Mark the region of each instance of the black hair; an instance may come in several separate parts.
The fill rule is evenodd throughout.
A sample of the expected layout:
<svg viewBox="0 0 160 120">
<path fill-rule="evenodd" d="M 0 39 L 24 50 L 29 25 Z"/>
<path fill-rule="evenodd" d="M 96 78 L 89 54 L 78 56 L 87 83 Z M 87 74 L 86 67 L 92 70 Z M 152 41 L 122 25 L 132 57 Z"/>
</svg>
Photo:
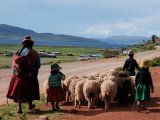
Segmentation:
<svg viewBox="0 0 160 120">
<path fill-rule="evenodd" d="M 59 69 L 57 70 L 55 70 L 51 71 L 51 74 L 58 74 L 59 73 Z"/>
<path fill-rule="evenodd" d="M 129 54 L 128 56 L 132 58 L 134 57 L 134 54 Z"/>
</svg>

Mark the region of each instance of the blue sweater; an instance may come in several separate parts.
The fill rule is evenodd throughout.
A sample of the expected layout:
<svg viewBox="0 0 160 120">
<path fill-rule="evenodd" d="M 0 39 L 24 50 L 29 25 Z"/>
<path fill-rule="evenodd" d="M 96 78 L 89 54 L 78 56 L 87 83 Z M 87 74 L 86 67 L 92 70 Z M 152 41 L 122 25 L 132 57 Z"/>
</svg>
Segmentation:
<svg viewBox="0 0 160 120">
<path fill-rule="evenodd" d="M 49 75 L 49 79 L 48 83 L 49 87 L 61 87 L 61 81 L 63 77 L 64 77 L 66 76 L 62 73 L 60 72 L 56 74 L 52 74 L 52 72 L 50 76 Z"/>
</svg>

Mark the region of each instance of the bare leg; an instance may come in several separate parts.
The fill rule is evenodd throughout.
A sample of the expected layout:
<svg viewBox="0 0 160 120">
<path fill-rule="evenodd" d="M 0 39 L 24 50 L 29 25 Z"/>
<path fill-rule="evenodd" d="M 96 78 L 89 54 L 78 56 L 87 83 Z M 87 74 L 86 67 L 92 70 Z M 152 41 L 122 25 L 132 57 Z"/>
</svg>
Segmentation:
<svg viewBox="0 0 160 120">
<path fill-rule="evenodd" d="M 29 107 L 29 110 L 33 110 L 31 109 L 35 108 L 35 106 L 36 105 L 32 104 L 32 100 L 31 99 L 28 103 Z"/>
<path fill-rule="evenodd" d="M 17 100 L 18 104 L 18 108 L 17 113 L 23 114 L 21 113 L 23 113 L 22 110 L 22 100 L 20 99 Z"/>
<path fill-rule="evenodd" d="M 53 101 L 51 102 L 52 108 L 52 110 L 56 110 L 55 107 L 55 101 Z"/>
<path fill-rule="evenodd" d="M 141 106 L 141 101 L 137 101 L 138 112 L 140 112 Z"/>
<path fill-rule="evenodd" d="M 57 110 L 61 109 L 59 107 L 59 103 L 60 102 L 56 101 L 56 105 L 55 106 Z"/>
</svg>

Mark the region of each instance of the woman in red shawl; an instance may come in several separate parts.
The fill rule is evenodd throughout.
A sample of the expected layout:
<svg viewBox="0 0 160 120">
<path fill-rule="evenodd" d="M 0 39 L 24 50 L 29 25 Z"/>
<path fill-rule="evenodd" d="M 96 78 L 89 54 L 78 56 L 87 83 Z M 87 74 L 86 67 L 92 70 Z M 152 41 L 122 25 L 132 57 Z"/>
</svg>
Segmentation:
<svg viewBox="0 0 160 120">
<path fill-rule="evenodd" d="M 37 77 L 38 73 L 38 69 L 40 68 L 40 59 L 38 53 L 34 50 L 32 48 L 34 42 L 30 36 L 25 36 L 22 42 L 23 47 L 22 48 L 22 49 L 15 53 L 13 57 L 12 70 L 13 68 L 13 75 L 11 79 L 7 95 L 7 98 L 13 99 L 14 101 L 18 103 L 18 109 L 17 113 L 23 113 L 22 110 L 21 106 L 22 102 L 28 102 L 29 108 L 31 110 L 36 106 L 33 104 L 32 103 L 33 100 L 39 100 L 40 98 L 39 89 L 39 85 Z"/>
</svg>

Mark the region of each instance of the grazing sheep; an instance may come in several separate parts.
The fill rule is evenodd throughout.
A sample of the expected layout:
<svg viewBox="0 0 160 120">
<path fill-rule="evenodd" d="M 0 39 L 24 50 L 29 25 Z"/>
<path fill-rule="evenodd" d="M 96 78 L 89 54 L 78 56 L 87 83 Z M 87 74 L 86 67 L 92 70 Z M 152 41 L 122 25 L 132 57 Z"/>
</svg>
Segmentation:
<svg viewBox="0 0 160 120">
<path fill-rule="evenodd" d="M 91 108 L 93 111 L 95 102 L 96 101 L 99 99 L 100 87 L 99 83 L 95 80 L 86 80 L 86 82 L 85 82 L 83 87 L 83 91 L 85 98 L 88 102 L 89 111 Z"/>
<path fill-rule="evenodd" d="M 107 80 L 105 80 L 101 85 L 101 90 L 102 100 L 106 101 L 105 102 L 105 111 L 107 111 L 109 104 L 110 101 L 113 101 L 117 94 L 117 83 L 111 79 Z"/>
<path fill-rule="evenodd" d="M 79 106 L 79 110 L 80 109 L 81 103 L 85 98 L 83 92 L 83 87 L 85 80 L 81 80 L 83 81 L 78 81 L 75 87 L 75 107 L 77 107 L 77 102 Z"/>
</svg>

